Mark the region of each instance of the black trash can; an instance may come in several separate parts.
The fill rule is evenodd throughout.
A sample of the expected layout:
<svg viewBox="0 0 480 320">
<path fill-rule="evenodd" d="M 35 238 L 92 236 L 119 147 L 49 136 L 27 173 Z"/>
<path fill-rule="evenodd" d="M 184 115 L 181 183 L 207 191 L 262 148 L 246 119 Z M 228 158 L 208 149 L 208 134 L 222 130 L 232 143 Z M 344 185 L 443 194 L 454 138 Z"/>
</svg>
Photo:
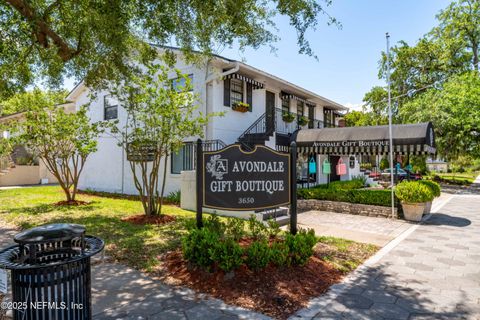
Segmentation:
<svg viewBox="0 0 480 320">
<path fill-rule="evenodd" d="M 49 224 L 24 231 L 14 236 L 15 245 L 0 251 L 0 267 L 11 270 L 12 296 L 13 315 L 15 320 L 34 320 L 38 319 L 47 320 L 53 319 L 72 320 L 87 320 L 92 318 L 91 297 L 91 279 L 90 258 L 104 248 L 104 242 L 99 238 L 85 235 L 85 227 L 74 224 Z"/>
</svg>

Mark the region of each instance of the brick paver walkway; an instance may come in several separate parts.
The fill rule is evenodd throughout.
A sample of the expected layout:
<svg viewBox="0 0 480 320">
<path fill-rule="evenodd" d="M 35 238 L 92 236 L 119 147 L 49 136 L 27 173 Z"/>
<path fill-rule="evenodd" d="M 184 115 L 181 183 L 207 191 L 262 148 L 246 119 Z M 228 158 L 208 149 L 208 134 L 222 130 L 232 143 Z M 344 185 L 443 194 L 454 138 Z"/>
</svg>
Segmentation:
<svg viewBox="0 0 480 320">
<path fill-rule="evenodd" d="M 308 308 L 302 310 L 291 318 L 304 319 L 480 319 L 480 194 L 462 194 L 453 196 L 438 212 L 420 226 L 377 262 L 358 270 L 342 284 L 334 286 L 328 294 L 313 300 Z"/>
</svg>

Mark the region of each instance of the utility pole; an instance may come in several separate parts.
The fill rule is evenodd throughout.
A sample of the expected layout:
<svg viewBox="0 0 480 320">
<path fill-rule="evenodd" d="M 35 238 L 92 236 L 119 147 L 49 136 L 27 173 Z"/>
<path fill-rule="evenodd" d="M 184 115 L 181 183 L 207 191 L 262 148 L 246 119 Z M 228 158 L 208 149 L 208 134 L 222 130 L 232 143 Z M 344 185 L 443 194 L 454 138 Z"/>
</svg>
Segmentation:
<svg viewBox="0 0 480 320">
<path fill-rule="evenodd" d="M 386 51 L 387 59 L 387 73 L 388 95 L 388 107 L 389 129 L 389 136 L 390 170 L 391 194 L 391 210 L 392 218 L 394 218 L 394 178 L 393 167 L 394 169 L 393 158 L 393 140 L 392 119 L 391 96 L 391 90 L 390 67 L 390 46 L 389 42 L 390 36 L 388 32 L 386 34 L 386 43 L 387 47 Z"/>
</svg>

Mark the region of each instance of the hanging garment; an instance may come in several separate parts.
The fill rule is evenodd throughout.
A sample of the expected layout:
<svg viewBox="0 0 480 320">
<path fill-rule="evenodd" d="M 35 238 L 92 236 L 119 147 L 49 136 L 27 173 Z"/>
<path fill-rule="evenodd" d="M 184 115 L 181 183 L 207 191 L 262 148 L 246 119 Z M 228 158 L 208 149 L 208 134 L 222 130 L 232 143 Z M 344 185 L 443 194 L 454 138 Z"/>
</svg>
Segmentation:
<svg viewBox="0 0 480 320">
<path fill-rule="evenodd" d="M 322 164 L 322 170 L 323 174 L 330 174 L 331 172 L 331 165 L 328 160 L 329 159 L 324 159 L 323 163 Z"/>
<path fill-rule="evenodd" d="M 309 169 L 309 174 L 316 174 L 317 170 L 316 162 L 314 158 L 312 156 L 309 161 L 309 165 L 308 163 Z"/>
<path fill-rule="evenodd" d="M 336 171 L 337 175 L 343 175 L 347 174 L 347 167 L 345 163 L 343 162 L 342 158 L 340 158 L 337 165 L 336 166 Z"/>
</svg>

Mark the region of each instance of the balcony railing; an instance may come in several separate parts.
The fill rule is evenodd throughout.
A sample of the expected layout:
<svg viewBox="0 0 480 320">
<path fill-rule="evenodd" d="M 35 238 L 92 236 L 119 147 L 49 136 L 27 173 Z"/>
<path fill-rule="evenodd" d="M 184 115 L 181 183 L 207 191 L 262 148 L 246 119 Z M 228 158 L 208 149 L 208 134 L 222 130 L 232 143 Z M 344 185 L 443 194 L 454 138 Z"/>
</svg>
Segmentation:
<svg viewBox="0 0 480 320">
<path fill-rule="evenodd" d="M 290 112 L 285 112 L 280 109 L 276 108 L 275 113 L 275 125 L 276 123 L 275 132 L 282 134 L 290 134 L 299 129 L 315 129 L 324 128 L 323 121 L 314 119 L 309 119 L 308 124 L 301 126 L 298 122 L 298 118 L 297 114 Z M 289 122 L 284 120 L 287 116 L 287 113 L 293 120 Z"/>
</svg>

